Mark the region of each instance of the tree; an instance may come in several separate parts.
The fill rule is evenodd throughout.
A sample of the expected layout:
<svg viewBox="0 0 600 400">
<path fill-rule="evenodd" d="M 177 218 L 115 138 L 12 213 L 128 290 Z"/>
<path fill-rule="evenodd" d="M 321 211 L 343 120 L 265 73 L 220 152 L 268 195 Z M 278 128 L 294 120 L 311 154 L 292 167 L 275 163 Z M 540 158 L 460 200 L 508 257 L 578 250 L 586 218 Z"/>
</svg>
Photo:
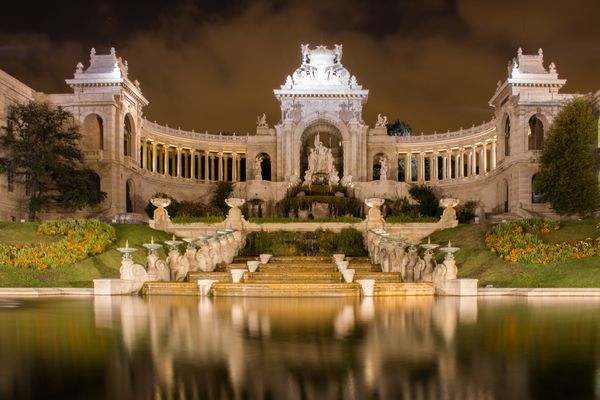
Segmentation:
<svg viewBox="0 0 600 400">
<path fill-rule="evenodd" d="M 582 98 L 578 98 L 566 103 L 555 119 L 544 142 L 540 163 L 540 171 L 535 181 L 535 192 L 541 193 L 544 200 L 550 203 L 552 207 L 558 214 L 567 215 L 579 214 L 587 215 L 593 212 L 599 206 L 600 196 L 596 174 L 596 159 L 594 147 L 595 133 L 595 123 L 592 109 L 586 100 Z"/>
<path fill-rule="evenodd" d="M 412 132 L 412 128 L 405 122 L 398 119 L 392 123 L 387 125 L 387 132 L 389 136 L 411 136 Z"/>
<path fill-rule="evenodd" d="M 32 101 L 28 103 L 8 105 L 7 114 L 7 125 L 0 129 L 0 141 L 3 151 L 0 158 L 0 173 L 9 173 L 14 175 L 19 183 L 24 183 L 28 197 L 29 220 L 34 220 L 43 206 L 58 205 L 70 208 L 81 209 L 86 206 L 100 204 L 107 195 L 100 190 L 98 179 L 94 171 L 83 166 L 83 156 L 79 146 L 81 135 L 71 113 L 60 107 L 53 108 L 47 103 Z"/>
<path fill-rule="evenodd" d="M 221 211 L 223 215 L 227 215 L 229 208 L 225 201 L 228 197 L 229 198 L 233 191 L 233 183 L 226 181 L 220 181 L 217 185 L 211 201 L 211 205 L 217 208 Z"/>
<path fill-rule="evenodd" d="M 419 212 L 422 217 L 437 217 L 441 215 L 441 212 L 439 204 L 439 200 L 434 191 L 432 187 L 422 184 L 424 185 L 412 185 L 409 190 L 411 197 L 418 202 Z"/>
</svg>

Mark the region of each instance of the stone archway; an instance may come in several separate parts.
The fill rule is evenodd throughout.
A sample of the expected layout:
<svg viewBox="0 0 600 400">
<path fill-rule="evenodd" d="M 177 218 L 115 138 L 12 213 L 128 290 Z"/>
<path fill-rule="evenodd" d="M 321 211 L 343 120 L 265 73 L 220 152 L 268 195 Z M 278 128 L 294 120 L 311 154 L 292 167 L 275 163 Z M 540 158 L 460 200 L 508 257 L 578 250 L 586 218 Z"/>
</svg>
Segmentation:
<svg viewBox="0 0 600 400">
<path fill-rule="evenodd" d="M 315 149 L 315 139 L 318 133 L 321 143 L 330 150 L 333 156 L 334 164 L 338 172 L 338 175 L 341 179 L 344 175 L 343 137 L 339 129 L 329 122 L 323 121 L 318 121 L 306 127 L 301 136 L 300 163 L 300 178 L 303 178 L 305 172 L 308 168 L 308 157 L 311 149 Z"/>
</svg>

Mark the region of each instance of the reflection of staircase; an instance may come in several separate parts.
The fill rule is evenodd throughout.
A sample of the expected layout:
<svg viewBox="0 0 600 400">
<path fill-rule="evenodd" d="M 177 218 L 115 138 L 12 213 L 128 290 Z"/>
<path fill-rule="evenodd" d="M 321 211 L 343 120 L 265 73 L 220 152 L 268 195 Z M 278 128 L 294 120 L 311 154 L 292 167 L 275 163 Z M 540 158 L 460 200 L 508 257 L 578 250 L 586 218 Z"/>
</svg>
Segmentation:
<svg viewBox="0 0 600 400">
<path fill-rule="evenodd" d="M 261 264 L 257 272 L 246 272 L 241 283 L 233 283 L 229 270 L 236 268 L 246 269 L 246 261 L 257 258 L 237 257 L 232 264 L 220 266 L 215 272 L 189 272 L 187 282 L 146 282 L 142 292 L 147 295 L 174 295 L 181 294 L 198 295 L 197 280 L 202 279 L 214 279 L 219 281 L 213 287 L 213 296 L 298 297 L 360 296 L 361 290 L 356 280 L 365 279 L 375 279 L 375 296 L 386 295 L 398 296 L 415 295 L 433 295 L 433 286 L 429 283 L 403 283 L 399 273 L 383 273 L 379 265 L 373 265 L 368 258 L 354 257 L 346 258 L 349 262 L 348 268 L 355 270 L 354 283 L 345 283 L 342 276 L 338 271 L 331 257 L 272 257 L 268 264 Z"/>
</svg>

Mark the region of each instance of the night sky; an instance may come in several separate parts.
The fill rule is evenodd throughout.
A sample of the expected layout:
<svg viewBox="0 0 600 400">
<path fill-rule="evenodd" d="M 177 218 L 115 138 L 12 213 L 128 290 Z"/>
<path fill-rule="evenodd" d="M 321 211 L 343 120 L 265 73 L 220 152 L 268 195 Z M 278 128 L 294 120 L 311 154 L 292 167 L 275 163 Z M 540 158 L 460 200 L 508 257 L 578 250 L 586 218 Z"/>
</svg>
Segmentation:
<svg viewBox="0 0 600 400">
<path fill-rule="evenodd" d="M 392 121 L 399 117 L 408 122 L 416 133 L 452 130 L 477 124 L 492 117 L 492 110 L 487 103 L 499 81 L 506 78 L 506 64 L 521 46 L 527 55 L 543 47 L 546 64 L 555 61 L 560 78 L 569 79 L 562 92 L 584 93 L 600 90 L 600 0 L 544 1 L 507 0 L 503 1 L 456 0 L 421 1 L 357 0 L 311 1 L 122 1 L 45 1 L 36 6 L 26 1 L 3 4 L 0 28 L 0 68 L 37 90 L 49 93 L 70 92 L 63 79 L 71 77 L 79 60 L 88 66 L 89 49 L 94 46 L 98 53 L 107 53 L 112 45 L 129 64 L 130 78 L 139 80 L 144 94 L 151 102 L 144 112 L 148 119 L 172 126 L 201 131 L 254 131 L 257 116 L 265 111 L 270 125 L 279 121 L 280 113 L 272 92 L 300 65 L 300 43 L 344 45 L 343 64 L 371 94 L 362 117 L 372 127 L 379 112 Z"/>
</svg>

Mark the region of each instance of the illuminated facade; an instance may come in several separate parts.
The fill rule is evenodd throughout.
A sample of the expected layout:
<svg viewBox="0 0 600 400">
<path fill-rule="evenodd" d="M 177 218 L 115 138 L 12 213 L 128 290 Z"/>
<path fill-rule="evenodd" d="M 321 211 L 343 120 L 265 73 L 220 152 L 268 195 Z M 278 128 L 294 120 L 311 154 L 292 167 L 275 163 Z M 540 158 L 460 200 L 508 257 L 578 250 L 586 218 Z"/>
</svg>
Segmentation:
<svg viewBox="0 0 600 400">
<path fill-rule="evenodd" d="M 499 82 L 489 102 L 494 111 L 490 121 L 458 131 L 410 136 L 388 136 L 386 126 L 387 118 L 380 116 L 372 128 L 362 118 L 362 110 L 370 94 L 342 64 L 343 48 L 338 44 L 332 50 L 320 45 L 312 49 L 304 44 L 301 48 L 301 65 L 274 93 L 281 106 L 281 118 L 274 126 L 269 125 L 264 116 L 257 118 L 255 134 L 248 135 L 228 135 L 175 129 L 152 122 L 144 117 L 143 110 L 148 103 L 137 82 L 128 76 L 128 66 L 112 48 L 109 54 L 98 54 L 92 49 L 88 66 L 79 63 L 72 79 L 65 80 L 73 92 L 65 94 L 46 94 L 35 91 L 0 70 L 0 123 L 4 124 L 6 105 L 12 102 L 36 99 L 62 106 L 72 112 L 81 126 L 86 163 L 97 172 L 102 190 L 109 194 L 105 202 L 94 210 L 85 210 L 83 214 L 112 218 L 133 213 L 141 214 L 150 196 L 160 190 L 183 200 L 208 200 L 215 182 L 225 180 L 235 182 L 236 196 L 265 201 L 277 201 L 283 197 L 288 187 L 303 180 L 308 167 L 308 158 L 317 136 L 330 153 L 341 183 L 352 186 L 358 198 L 377 197 L 396 198 L 407 195 L 410 183 L 426 183 L 437 187 L 443 194 L 461 199 L 479 201 L 484 211 L 490 213 L 510 212 L 523 216 L 550 211 L 532 191 L 532 181 L 538 168 L 538 159 L 545 133 L 564 102 L 574 95 L 558 93 L 566 81 L 558 78 L 554 63 L 544 66 L 543 53 L 527 55 L 520 50 L 509 65 L 507 79 Z M 0 178 L 0 219 L 23 218 L 27 215 L 23 201 L 24 189 L 5 175 Z"/>
</svg>

